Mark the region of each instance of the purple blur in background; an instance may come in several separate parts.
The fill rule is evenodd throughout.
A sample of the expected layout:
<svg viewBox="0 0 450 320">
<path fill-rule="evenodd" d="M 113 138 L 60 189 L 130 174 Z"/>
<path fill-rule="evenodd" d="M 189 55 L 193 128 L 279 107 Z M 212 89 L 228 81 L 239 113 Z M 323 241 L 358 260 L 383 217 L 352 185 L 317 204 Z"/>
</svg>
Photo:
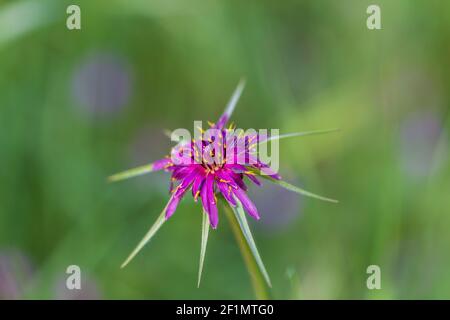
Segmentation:
<svg viewBox="0 0 450 320">
<path fill-rule="evenodd" d="M 16 250 L 9 250 L 5 251 L 0 251 L 0 300 L 22 299 L 32 280 L 33 274 L 33 267 L 27 256 L 21 252 Z"/>
<path fill-rule="evenodd" d="M 402 168 L 407 175 L 413 178 L 422 178 L 431 174 L 442 161 L 442 155 L 435 152 L 440 138 L 446 139 L 443 130 L 439 114 L 431 112 L 416 112 L 407 116 L 402 123 L 400 129 L 400 159 Z"/>
<path fill-rule="evenodd" d="M 253 185 L 249 188 L 249 195 L 257 207 L 260 214 L 261 218 L 257 223 L 252 223 L 256 227 L 271 232 L 281 232 L 287 228 L 291 224 L 299 218 L 302 212 L 304 198 L 296 193 L 290 192 L 279 186 L 261 178 L 262 186 L 258 187 Z M 291 180 L 288 182 L 301 186 L 297 179 Z M 293 175 L 286 175 L 290 177 Z"/>
<path fill-rule="evenodd" d="M 72 81 L 72 93 L 76 103 L 82 110 L 91 115 L 106 116 L 110 116 L 116 114 L 123 109 L 128 102 L 132 91 L 132 82 L 131 69 L 126 61 L 121 57 L 108 53 L 97 53 L 88 55 L 84 60 L 82 60 L 74 73 Z"/>
<path fill-rule="evenodd" d="M 54 288 L 55 296 L 54 298 L 57 300 L 97 300 L 101 299 L 100 291 L 96 282 L 91 277 L 87 275 L 83 272 L 83 268 L 81 268 L 81 289 L 75 289 L 71 290 L 67 289 L 66 285 L 66 281 L 67 275 L 60 278 L 56 283 Z"/>
</svg>

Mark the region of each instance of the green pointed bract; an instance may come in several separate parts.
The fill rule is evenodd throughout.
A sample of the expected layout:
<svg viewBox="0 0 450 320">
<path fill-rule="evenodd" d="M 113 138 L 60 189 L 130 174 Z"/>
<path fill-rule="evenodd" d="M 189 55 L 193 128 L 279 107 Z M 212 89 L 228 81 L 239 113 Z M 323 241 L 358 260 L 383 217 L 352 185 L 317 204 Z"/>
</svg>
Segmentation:
<svg viewBox="0 0 450 320">
<path fill-rule="evenodd" d="M 260 144 L 270 141 L 274 140 L 278 140 L 293 137 L 306 136 L 313 135 L 317 135 L 329 133 L 338 131 L 341 129 L 335 128 L 334 129 L 318 130 L 299 132 L 297 132 L 280 135 L 274 136 L 269 137 L 268 139 L 261 142 Z"/>
<path fill-rule="evenodd" d="M 121 266 L 121 268 L 124 268 L 139 252 L 152 238 L 160 228 L 166 220 L 165 214 L 168 206 L 166 204 L 166 206 L 163 210 L 160 215 L 152 226 L 133 251 L 131 253 Z M 168 204 L 169 203 L 173 196 L 169 200 Z"/>
<path fill-rule="evenodd" d="M 245 79 L 241 79 L 230 100 L 227 105 L 225 110 L 224 115 L 226 115 L 228 119 L 228 121 L 231 117 L 244 88 L 246 83 Z"/>
<path fill-rule="evenodd" d="M 209 227 L 210 225 L 208 215 L 207 213 L 203 211 L 202 226 L 202 232 L 200 256 L 199 266 L 197 287 L 200 287 L 201 278 L 202 274 L 204 261 L 206 250 L 208 238 L 209 231 Z"/>
<path fill-rule="evenodd" d="M 231 207 L 239 224 L 241 230 L 243 235 L 246 240 L 252 254 L 260 271 L 264 278 L 268 286 L 271 287 L 271 282 L 262 260 L 260 256 L 252 235 L 247 221 L 246 215 L 242 206 L 241 202 L 236 198 L 236 203 L 237 203 L 236 207 Z"/>
<path fill-rule="evenodd" d="M 272 178 L 268 176 L 260 176 L 286 189 L 297 193 L 306 196 L 329 202 L 338 203 L 338 200 L 333 199 L 321 196 L 305 190 L 281 180 L 277 180 Z"/>
<path fill-rule="evenodd" d="M 144 165 L 115 174 L 108 177 L 108 181 L 110 182 L 114 182 L 127 179 L 149 173 L 153 171 L 153 163 L 145 165 Z"/>
</svg>

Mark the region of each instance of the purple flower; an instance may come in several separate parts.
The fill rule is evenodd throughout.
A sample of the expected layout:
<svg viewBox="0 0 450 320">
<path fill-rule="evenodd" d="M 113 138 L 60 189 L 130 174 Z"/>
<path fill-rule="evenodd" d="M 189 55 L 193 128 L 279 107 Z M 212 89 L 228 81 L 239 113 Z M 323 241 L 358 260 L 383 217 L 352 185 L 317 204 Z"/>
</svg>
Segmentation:
<svg viewBox="0 0 450 320">
<path fill-rule="evenodd" d="M 164 222 L 172 216 L 181 200 L 189 192 L 197 203 L 199 198 L 204 212 L 201 255 L 203 257 L 208 233 L 208 223 L 214 230 L 218 225 L 219 221 L 218 198 L 223 199 L 235 213 L 236 219 L 260 269 L 269 285 L 270 281 L 257 251 L 247 223 L 244 211 L 253 218 L 259 220 L 260 216 L 256 207 L 247 194 L 247 182 L 250 181 L 256 185 L 261 185 L 259 178 L 264 178 L 294 192 L 327 201 L 335 202 L 337 201 L 319 196 L 282 181 L 280 175 L 261 159 L 258 146 L 271 141 L 289 137 L 323 133 L 331 131 L 313 131 L 271 136 L 264 132 L 260 134 L 253 130 L 249 133 L 234 129 L 233 125 L 225 128 L 229 120 L 244 87 L 245 82 L 241 81 L 231 98 L 225 111 L 216 123 L 209 123 L 210 127 L 206 132 L 200 127 L 193 138 L 183 140 L 171 150 L 170 155 L 149 164 L 108 177 L 110 181 L 117 181 L 147 173 L 162 170 L 171 174 L 170 189 L 170 198 L 166 206 L 158 219 L 122 266 L 126 265 L 154 235 Z M 201 273 L 203 258 L 200 259 L 199 280 Z"/>
<path fill-rule="evenodd" d="M 256 219 L 259 219 L 259 214 L 255 206 L 246 194 L 247 188 L 244 178 L 246 177 L 258 186 L 260 183 L 255 174 L 263 168 L 269 170 L 269 166 L 258 159 L 252 163 L 248 163 L 244 165 L 239 164 L 235 161 L 227 162 L 226 158 L 231 146 L 234 142 L 230 139 L 227 139 L 227 131 L 221 127 L 217 126 L 219 130 L 220 147 L 219 151 L 223 156 L 219 161 L 207 162 L 202 159 L 200 164 L 194 159 L 197 153 L 199 156 L 210 143 L 201 138 L 200 141 L 194 140 L 183 146 L 180 151 L 175 153 L 175 159 L 167 158 L 158 161 L 155 166 L 168 171 L 172 173 L 172 180 L 176 185 L 172 190 L 172 196 L 168 204 L 168 208 L 166 212 L 166 218 L 169 218 L 174 212 L 181 199 L 190 188 L 195 201 L 200 197 L 204 211 L 208 214 L 210 223 L 212 228 L 216 228 L 219 220 L 216 194 L 221 194 L 232 207 L 236 206 L 236 198 L 240 200 L 249 215 Z M 245 145 L 245 136 L 237 138 L 235 143 L 239 145 Z M 187 151 L 189 155 L 187 160 L 180 157 Z M 275 179 L 281 179 L 278 174 L 274 173 L 270 175 Z M 248 149 L 246 156 L 251 157 L 253 156 Z M 235 155 L 238 156 L 238 148 L 235 148 Z M 254 136 L 254 140 L 258 140 L 259 136 Z"/>
</svg>

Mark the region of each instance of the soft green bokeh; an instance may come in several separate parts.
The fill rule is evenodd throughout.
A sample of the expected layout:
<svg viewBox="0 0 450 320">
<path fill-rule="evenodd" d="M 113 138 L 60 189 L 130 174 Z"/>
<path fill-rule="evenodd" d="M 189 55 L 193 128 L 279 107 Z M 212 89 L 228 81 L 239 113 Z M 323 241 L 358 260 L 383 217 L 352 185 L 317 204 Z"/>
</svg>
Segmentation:
<svg viewBox="0 0 450 320">
<path fill-rule="evenodd" d="M 251 224 L 253 234 L 273 284 L 274 299 L 343 298 L 370 299 L 450 298 L 450 168 L 448 160 L 449 101 L 450 3 L 443 1 L 378 0 L 240 1 L 152 1 L 138 0 L 92 1 L 30 0 L 26 1 L 0 1 L 0 255 L 0 264 L 13 264 L 13 268 L 0 274 L 0 291 L 11 281 L 22 285 L 15 297 L 52 299 L 61 298 L 68 265 L 79 265 L 87 282 L 84 295 L 92 285 L 98 289 L 94 297 L 118 299 L 249 299 L 254 297 L 245 266 L 225 216 L 221 212 L 219 229 L 210 231 L 201 287 L 196 289 L 201 236 L 201 206 L 187 197 L 149 245 L 124 269 L 118 268 L 166 205 L 169 175 L 157 173 L 115 184 L 106 184 L 107 175 L 163 157 L 171 145 L 162 130 L 184 127 L 192 130 L 193 120 L 216 120 L 241 77 L 247 78 L 247 85 L 232 119 L 242 128 L 279 128 L 281 133 L 340 127 L 341 132 L 280 141 L 281 175 L 290 182 L 299 180 L 305 189 L 340 200 L 339 205 L 299 197 L 298 216 L 276 232 Z M 114 113 L 95 115 L 80 104 L 73 92 L 73 79 L 85 61 L 98 53 L 119 57 L 130 76 L 131 94 L 121 109 Z M 66 27 L 66 6 L 75 3 L 81 7 L 83 29 L 69 32 Z M 381 6 L 382 30 L 369 31 L 366 27 L 366 7 L 374 2 Z M 368 290 L 366 268 L 373 264 L 381 266 L 382 290 Z M 31 279 L 25 280 L 15 258 L 9 258 L 13 252 L 23 254 L 32 266 Z M 442 126 L 438 134 L 427 134 L 430 118 Z M 416 125 L 407 126 L 413 116 Z M 407 167 L 410 160 L 417 166 Z"/>
</svg>

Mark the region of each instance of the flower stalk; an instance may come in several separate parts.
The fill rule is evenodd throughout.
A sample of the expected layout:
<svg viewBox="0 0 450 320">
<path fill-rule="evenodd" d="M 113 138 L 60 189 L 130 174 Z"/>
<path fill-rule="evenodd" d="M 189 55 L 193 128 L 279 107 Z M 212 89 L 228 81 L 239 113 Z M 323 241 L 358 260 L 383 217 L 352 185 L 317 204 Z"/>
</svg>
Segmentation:
<svg viewBox="0 0 450 320">
<path fill-rule="evenodd" d="M 237 242 L 246 266 L 248 272 L 250 277 L 251 282 L 255 296 L 259 300 L 266 300 L 270 299 L 269 290 L 269 286 L 265 280 L 263 274 L 258 266 L 253 254 L 248 243 L 245 238 L 238 221 L 231 208 L 228 204 L 223 201 L 223 205 L 224 211 L 229 222 L 233 233 Z"/>
</svg>

